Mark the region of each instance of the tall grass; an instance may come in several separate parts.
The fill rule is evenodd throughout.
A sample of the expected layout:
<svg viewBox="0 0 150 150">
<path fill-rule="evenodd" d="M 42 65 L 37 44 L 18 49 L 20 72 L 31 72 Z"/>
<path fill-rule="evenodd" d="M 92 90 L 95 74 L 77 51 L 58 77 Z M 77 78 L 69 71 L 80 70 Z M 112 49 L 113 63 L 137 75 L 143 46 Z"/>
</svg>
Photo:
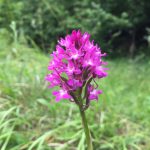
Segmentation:
<svg viewBox="0 0 150 150">
<path fill-rule="evenodd" d="M 64 100 L 58 103 L 56 103 L 51 93 L 51 89 L 47 89 L 47 84 L 44 80 L 44 77 L 47 73 L 47 67 L 49 59 L 46 55 L 28 47 L 23 44 L 16 44 L 8 45 L 8 41 L 3 39 L 0 44 L 0 149 L 3 150 L 60 150 L 85 150 L 85 137 L 83 133 L 79 114 L 78 113 L 78 109 L 74 104 Z M 123 60 L 108 60 L 110 70 L 108 78 L 97 81 L 100 88 L 103 90 L 103 94 L 99 97 L 99 102 L 93 101 L 87 113 L 88 122 L 89 122 L 92 133 L 93 141 L 95 150 L 150 150 L 150 116 L 149 118 L 150 110 L 150 83 L 149 85 L 150 77 L 150 61 L 146 60 L 141 61 L 121 59 Z"/>
</svg>

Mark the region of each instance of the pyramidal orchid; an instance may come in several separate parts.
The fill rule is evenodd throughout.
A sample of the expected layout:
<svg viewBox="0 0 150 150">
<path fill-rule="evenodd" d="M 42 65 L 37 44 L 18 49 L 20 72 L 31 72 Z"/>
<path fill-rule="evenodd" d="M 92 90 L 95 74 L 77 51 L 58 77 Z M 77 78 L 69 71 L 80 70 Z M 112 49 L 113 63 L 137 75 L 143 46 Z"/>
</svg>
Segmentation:
<svg viewBox="0 0 150 150">
<path fill-rule="evenodd" d="M 52 94 L 56 97 L 56 102 L 58 102 L 63 99 L 67 99 L 69 101 L 73 102 L 78 105 L 82 119 L 83 125 L 85 132 L 87 143 L 88 150 L 92 150 L 93 149 L 91 137 L 89 129 L 87 123 L 85 115 L 85 111 L 90 105 L 91 101 L 96 100 L 98 100 L 98 95 L 102 93 L 102 91 L 98 89 L 98 85 L 96 84 L 96 80 L 107 76 L 106 72 L 107 68 L 103 67 L 108 63 L 102 61 L 102 57 L 106 56 L 106 53 L 102 53 L 101 49 L 100 48 L 97 44 L 94 44 L 94 41 L 90 41 L 90 35 L 86 31 L 83 35 L 80 30 L 73 30 L 71 34 L 66 36 L 65 38 L 61 38 L 56 46 L 56 51 L 54 51 L 51 55 L 51 60 L 49 64 L 48 69 L 51 73 L 47 75 L 45 79 L 50 83 L 49 85 L 50 89 L 52 87 L 58 86 L 59 90 L 55 91 L 54 90 Z"/>
</svg>

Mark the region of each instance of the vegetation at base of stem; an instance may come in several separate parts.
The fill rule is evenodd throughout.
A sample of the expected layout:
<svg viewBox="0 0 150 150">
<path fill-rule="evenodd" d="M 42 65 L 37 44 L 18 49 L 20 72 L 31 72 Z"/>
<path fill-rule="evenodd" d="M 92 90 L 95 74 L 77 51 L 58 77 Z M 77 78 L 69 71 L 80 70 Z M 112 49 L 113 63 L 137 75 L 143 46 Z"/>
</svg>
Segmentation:
<svg viewBox="0 0 150 150">
<path fill-rule="evenodd" d="M 4 150 L 32 149 L 41 150 L 39 149 L 50 150 L 58 149 L 65 150 L 75 149 L 78 147 L 82 150 L 86 149 L 85 144 L 86 140 L 84 134 L 79 113 L 79 111 L 75 105 L 64 100 L 62 100 L 59 104 L 54 102 L 54 97 L 50 96 L 50 92 L 44 80 L 44 77 L 47 72 L 46 67 L 48 63 L 49 59 L 46 55 L 35 49 L 28 47 L 22 40 L 21 44 L 17 41 L 17 45 L 9 44 L 9 38 L 0 30 L 0 148 Z M 150 119 L 149 115 L 150 109 L 150 83 L 149 85 L 150 77 L 150 63 L 149 58 L 144 59 L 140 55 L 134 59 L 120 59 L 108 60 L 109 70 L 110 75 L 106 79 L 102 80 L 98 84 L 104 92 L 100 97 L 98 101 L 92 102 L 88 110 L 86 110 L 86 115 L 92 131 L 92 138 L 94 150 L 103 150 L 107 149 L 112 150 L 121 150 L 126 149 L 141 150 L 149 150 L 150 144 Z"/>
</svg>

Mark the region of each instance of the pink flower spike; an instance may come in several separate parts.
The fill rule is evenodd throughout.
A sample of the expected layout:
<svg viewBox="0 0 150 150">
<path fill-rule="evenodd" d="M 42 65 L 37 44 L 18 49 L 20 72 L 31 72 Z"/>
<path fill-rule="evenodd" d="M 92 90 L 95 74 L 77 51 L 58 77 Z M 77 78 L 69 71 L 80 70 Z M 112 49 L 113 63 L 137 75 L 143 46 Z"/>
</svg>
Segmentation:
<svg viewBox="0 0 150 150">
<path fill-rule="evenodd" d="M 58 91 L 53 92 L 53 93 L 56 97 L 56 101 L 60 101 L 62 99 L 73 99 L 73 100 L 76 104 L 80 104 L 81 103 L 76 100 L 79 96 L 83 98 L 83 104 L 82 108 L 84 105 L 88 104 L 89 100 L 98 99 L 98 95 L 101 94 L 101 90 L 96 90 L 91 84 L 92 80 L 96 78 L 102 78 L 107 76 L 107 71 L 106 73 L 107 68 L 102 68 L 104 67 L 102 66 L 107 64 L 102 59 L 106 54 L 107 53 L 103 53 L 98 45 L 94 43 L 94 40 L 90 41 L 90 34 L 86 32 L 82 34 L 80 30 L 73 30 L 72 33 L 63 38 L 60 38 L 57 45 L 56 46 L 56 51 L 54 51 L 51 55 L 51 60 L 48 66 L 48 71 L 49 69 L 51 73 L 44 78 L 50 83 L 49 88 L 57 86 L 61 89 Z"/>
<path fill-rule="evenodd" d="M 106 72 L 107 68 L 103 68 L 103 65 L 107 65 L 106 64 L 102 59 L 106 54 L 107 53 L 103 53 L 98 45 L 94 43 L 94 40 L 90 41 L 90 36 L 87 32 L 83 33 L 82 34 L 80 30 L 73 30 L 71 34 L 67 35 L 66 36 L 65 38 L 61 38 L 56 46 L 56 51 L 54 51 L 51 55 L 52 57 L 48 67 L 48 70 L 50 70 L 50 74 L 47 75 L 45 79 L 50 83 L 49 87 L 55 87 L 55 86 L 59 87 L 59 91 L 54 91 L 51 93 L 55 96 L 56 102 L 58 102 L 62 99 L 67 99 L 75 104 L 79 107 L 83 123 L 83 127 L 85 128 L 85 133 L 87 141 L 87 149 L 91 149 L 92 150 L 92 144 L 90 132 L 87 125 L 86 118 L 84 114 L 84 111 L 90 106 L 90 102 L 93 100 L 98 100 L 98 96 L 102 93 L 102 91 L 97 89 L 98 88 L 98 84 L 97 84 L 95 79 L 102 78 L 107 76 Z"/>
</svg>

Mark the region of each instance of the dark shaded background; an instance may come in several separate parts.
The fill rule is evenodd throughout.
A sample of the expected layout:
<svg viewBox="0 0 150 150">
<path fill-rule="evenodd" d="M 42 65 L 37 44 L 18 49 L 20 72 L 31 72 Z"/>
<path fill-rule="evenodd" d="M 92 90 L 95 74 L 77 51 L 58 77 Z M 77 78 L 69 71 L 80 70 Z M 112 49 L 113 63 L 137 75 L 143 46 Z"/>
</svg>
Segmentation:
<svg viewBox="0 0 150 150">
<path fill-rule="evenodd" d="M 150 1 L 148 0 L 107 0 L 81 0 L 83 1 L 77 0 L 75 1 L 67 0 L 12 0 L 14 1 L 7 0 L 0 0 L 0 29 L 6 29 L 11 32 L 10 24 L 14 21 L 16 25 L 17 31 L 19 36 L 23 35 L 30 46 L 36 45 L 43 51 L 47 52 L 54 49 L 54 46 L 60 36 L 64 36 L 66 33 L 70 33 L 72 29 L 80 29 L 89 32 L 95 40 L 97 42 L 101 45 L 101 48 L 108 52 L 110 57 L 118 57 L 122 56 L 133 57 L 139 54 L 145 55 L 150 54 L 149 50 L 150 36 Z"/>
</svg>

